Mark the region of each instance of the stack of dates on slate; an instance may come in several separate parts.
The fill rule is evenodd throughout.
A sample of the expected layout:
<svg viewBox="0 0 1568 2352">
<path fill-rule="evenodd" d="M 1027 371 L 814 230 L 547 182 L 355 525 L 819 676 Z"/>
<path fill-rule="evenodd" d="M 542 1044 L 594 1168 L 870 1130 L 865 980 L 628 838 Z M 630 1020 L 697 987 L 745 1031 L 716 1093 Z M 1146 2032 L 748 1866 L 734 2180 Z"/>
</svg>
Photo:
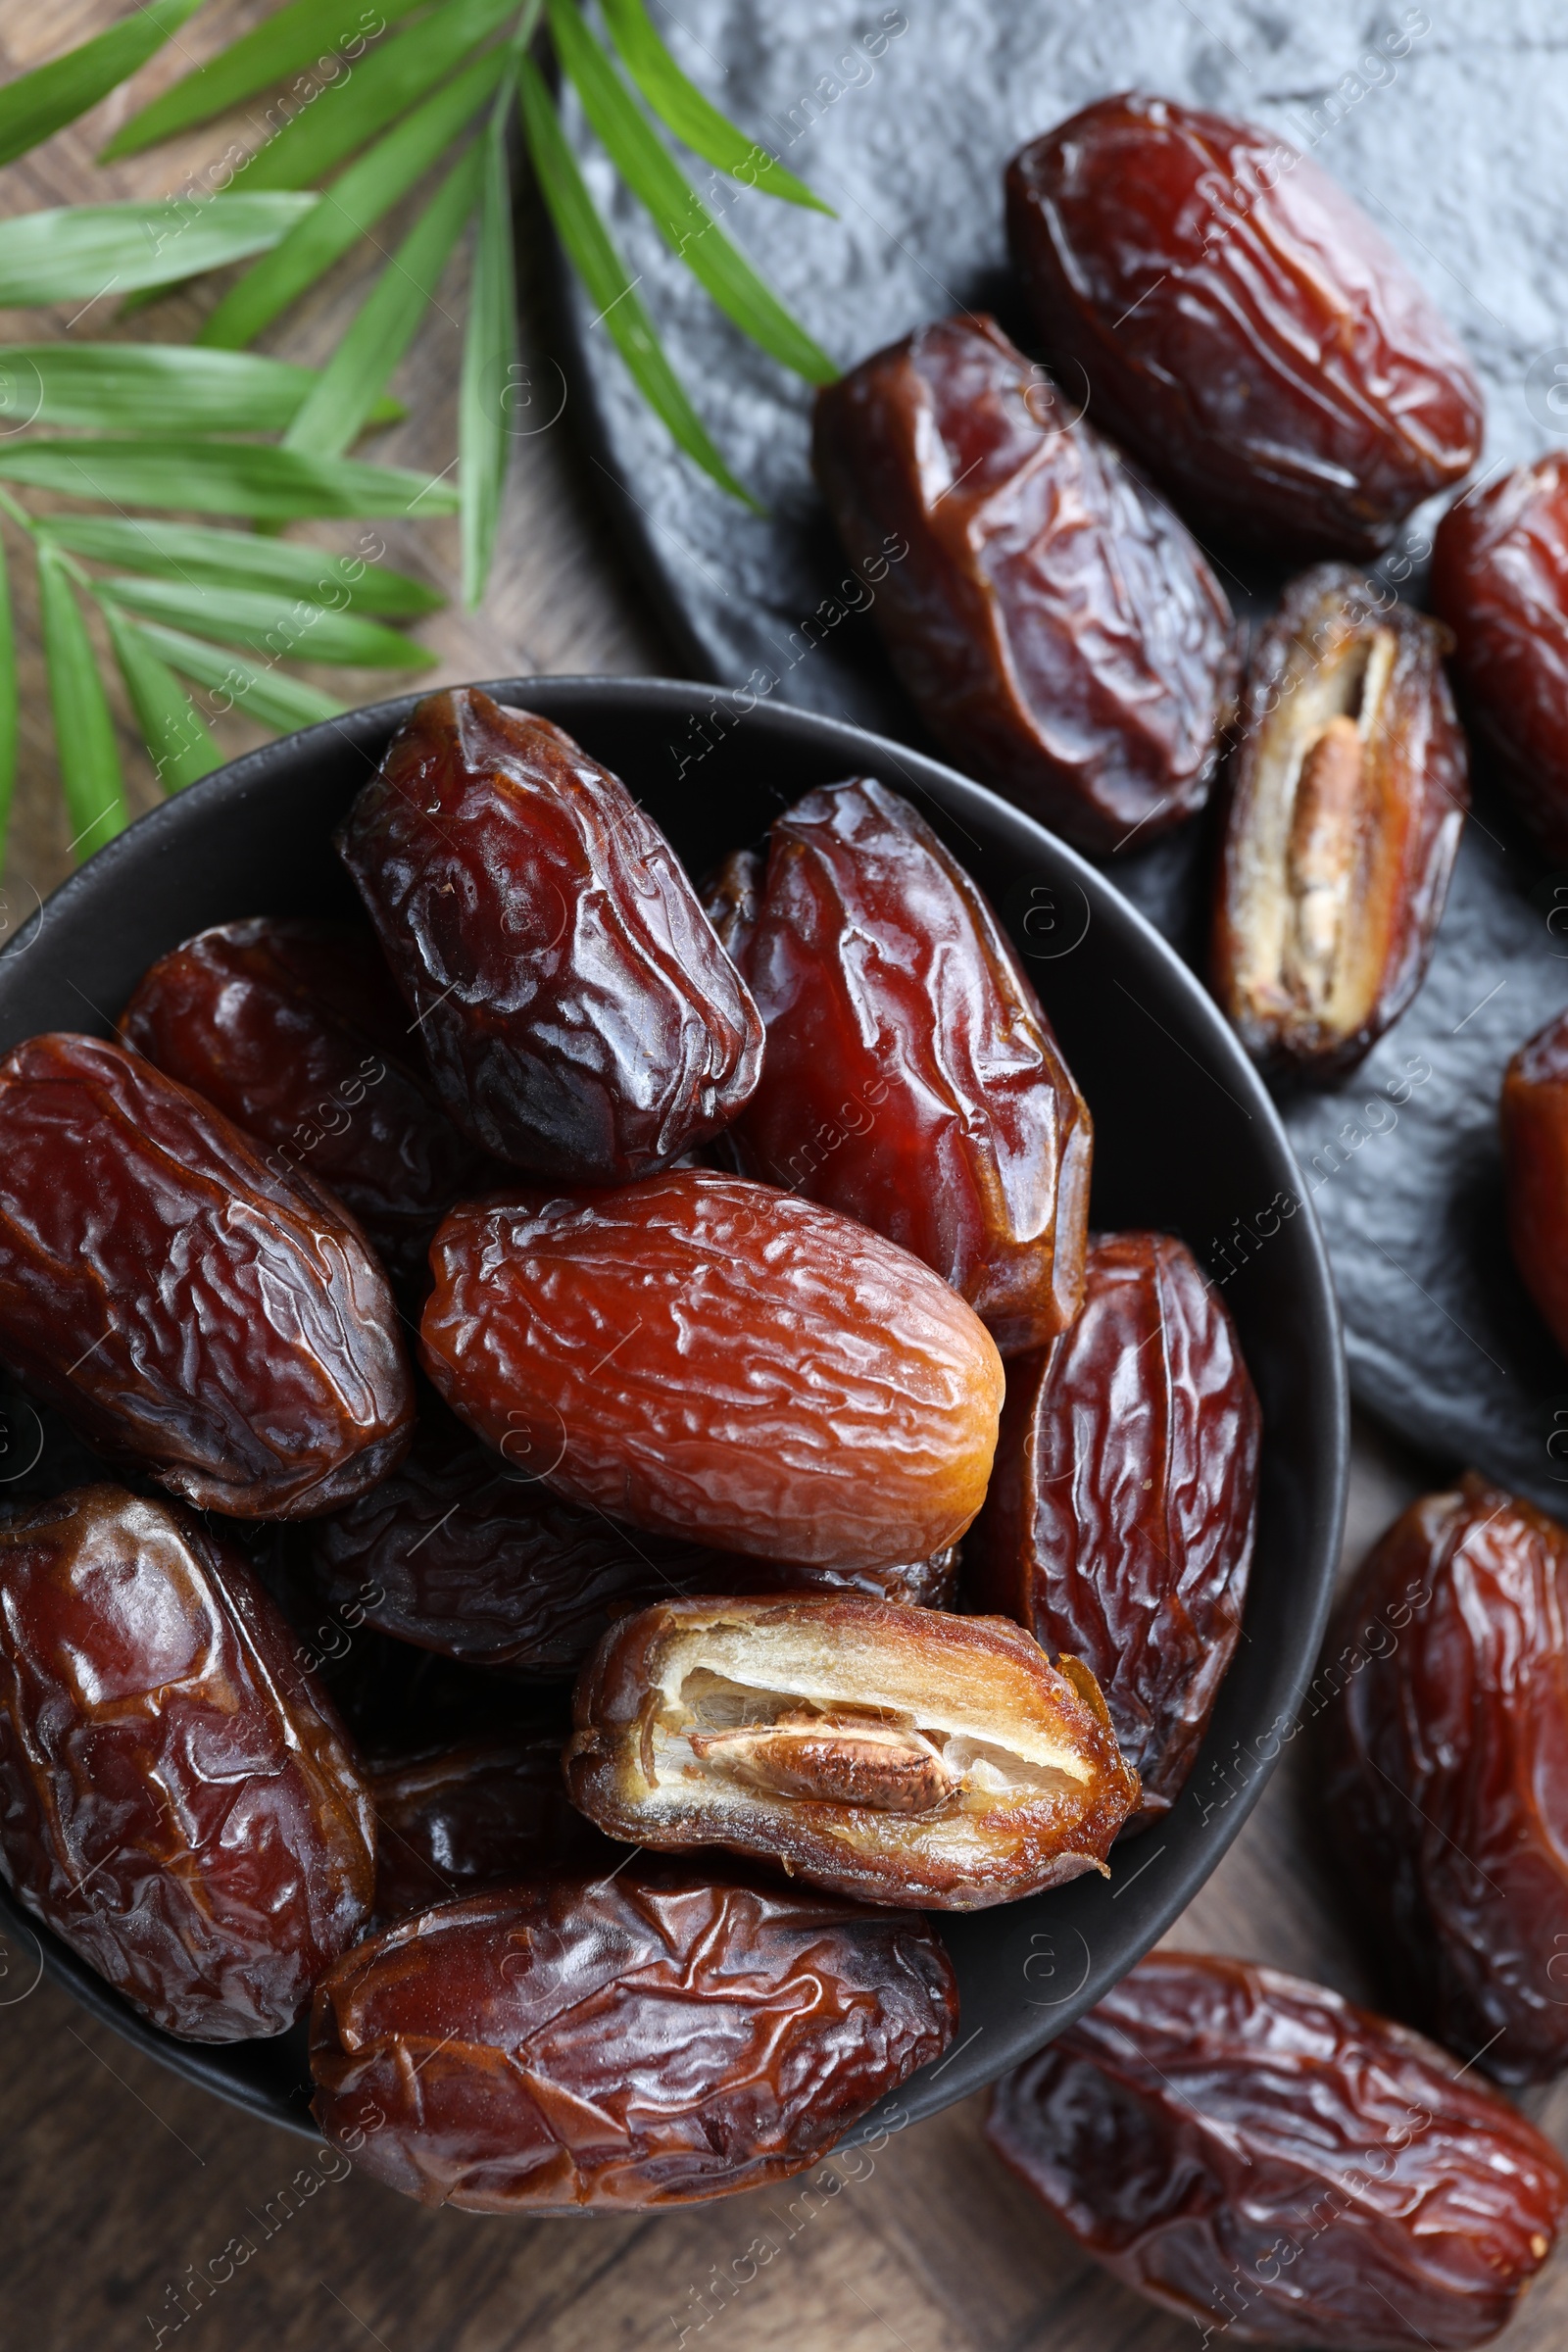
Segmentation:
<svg viewBox="0 0 1568 2352">
<path fill-rule="evenodd" d="M 115 1039 L 48 1034 L 0 1063 L 0 1360 L 36 1407 L 91 1449 L 92 1483 L 46 1487 L 0 1521 L 0 1865 L 17 1899 L 148 2019 L 197 2041 L 282 2034 L 308 2011 L 318 2122 L 375 2176 L 425 2200 L 504 2212 L 662 2204 L 764 2183 L 806 2167 L 957 2033 L 957 1984 L 934 1916 L 1014 1901 L 1092 1871 L 1177 1798 L 1238 1639 L 1255 1528 L 1260 1412 L 1224 1302 L 1172 1236 L 1088 1233 L 1092 1120 L 1035 994 L 984 897 L 923 817 L 875 778 L 813 788 L 698 890 L 629 792 L 551 723 L 467 690 L 419 704 L 337 836 L 369 928 L 251 915 L 174 945 L 134 987 Z"/>
</svg>

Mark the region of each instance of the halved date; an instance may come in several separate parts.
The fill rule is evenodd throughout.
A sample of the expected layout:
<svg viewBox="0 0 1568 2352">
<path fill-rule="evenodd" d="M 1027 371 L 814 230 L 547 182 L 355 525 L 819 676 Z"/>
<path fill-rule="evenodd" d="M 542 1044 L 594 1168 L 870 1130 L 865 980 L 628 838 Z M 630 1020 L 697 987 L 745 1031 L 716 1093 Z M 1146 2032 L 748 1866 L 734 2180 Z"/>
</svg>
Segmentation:
<svg viewBox="0 0 1568 2352">
<path fill-rule="evenodd" d="M 900 680 L 936 737 L 963 765 L 1080 846 L 1100 853 L 1151 839 L 1191 814 L 1206 800 L 1235 682 L 1235 625 L 1222 590 L 1186 528 L 986 316 L 962 315 L 926 327 L 866 360 L 816 396 L 812 466 L 847 553 L 877 589 L 872 612 Z"/>
<path fill-rule="evenodd" d="M 1167 1812 L 1184 1784 L 1239 1640 L 1255 1529 L 1260 1433 L 1259 1406 L 1226 1307 L 1184 1245 L 1166 1235 L 1135 1233 L 1097 1237 L 1090 1247 L 1083 1312 L 1053 1348 L 1012 1367 L 992 1487 L 964 1552 L 971 1604 L 1016 1618 L 1052 1656 L 1063 1650 L 1083 1660 L 1098 1679 L 1122 1754 L 1143 1780 L 1137 1826 Z"/>
<path fill-rule="evenodd" d="M 496 1734 L 387 1766 L 371 1778 L 376 1827 L 375 1919 L 378 1926 L 492 1886 L 551 1873 L 613 1871 L 628 1852 L 603 1836 L 568 1800 L 560 1763 L 565 1736 L 564 1728 Z"/>
<path fill-rule="evenodd" d="M 1568 2170 L 1554 2147 L 1516 2110 L 1415 2034 L 1296 1977 L 1231 1960 L 1161 1950 L 1143 1960 L 1100 2004 L 997 2085 L 987 2129 L 991 2144 L 1071 2237 L 1117 2278 L 1201 2329 L 1201 2339 L 1308 2344 L 1337 2352 L 1460 2352 L 1498 2333 L 1550 2251 L 1568 2205 Z"/>
<path fill-rule="evenodd" d="M 337 841 L 416 1021 L 446 1111 L 483 1148 L 541 1176 L 576 1183 L 620 1183 L 653 1173 L 728 1123 L 756 1084 L 762 1027 L 746 989 L 713 935 L 668 843 L 618 781 L 550 722 L 466 688 L 422 700 L 351 811 Z"/>
<path fill-rule="evenodd" d="M 1568 1353 L 1568 1012 L 1555 1017 L 1513 1055 L 1504 1075 L 1500 1110 L 1509 1240 L 1519 1274 L 1561 1348 Z"/>
<path fill-rule="evenodd" d="M 815 1203 L 720 1172 L 680 1169 L 633 1187 L 459 1208 L 444 1224 L 431 1252 L 436 1281 L 421 1323 L 422 1362 L 446 1401 L 516 1469 L 574 1500 L 638 1526 L 721 1548 L 855 1571 L 928 1558 L 958 1539 L 980 1506 L 991 1468 L 1004 1378 L 996 1348 L 972 1309 L 926 1266 L 880 1236 Z"/>
<path fill-rule="evenodd" d="M 1359 1885 L 1362 1913 L 1374 1926 L 1380 1962 L 1415 2014 L 1450 2047 L 1507 2082 L 1543 2081 L 1568 2065 L 1568 1970 L 1562 1934 L 1568 1899 L 1568 1529 L 1471 1473 L 1455 1491 L 1423 1497 L 1393 1526 L 1365 1560 L 1330 1636 L 1330 1672 L 1345 1679 L 1331 1726 L 1334 1755 L 1323 1794 L 1330 1830 Z"/>
<path fill-rule="evenodd" d="M 362 1932 L 371 1908 L 374 1823 L 368 1788 L 320 1688 L 295 1664 L 292 1634 L 234 1548 L 186 1512 L 102 1484 L 24 1509 L 0 1531 L 0 1863 L 22 1902 L 146 2017 L 180 2037 L 220 2043 L 283 2033 L 319 1976 Z"/>
<path fill-rule="evenodd" d="M 1053 1669 L 1032 1638 L 1004 1618 L 954 1618 L 850 1597 L 797 1596 L 768 1601 L 699 1598 L 662 1603 L 612 1628 L 578 1684 L 564 1767 L 572 1799 L 610 1834 L 655 1849 L 715 1844 L 777 1861 L 794 1876 L 872 1900 L 966 1911 L 1010 1901 L 1098 1868 L 1138 1797 L 1138 1777 L 1121 1759 L 1095 1678 L 1073 1658 Z"/>
<path fill-rule="evenodd" d="M 1418 502 L 1462 477 L 1480 452 L 1483 418 L 1481 389 L 1464 349 L 1424 289 L 1368 218 L 1316 163 L 1267 130 L 1164 99 L 1127 92 L 1097 101 L 1018 152 L 1005 172 L 1008 239 L 1048 359 L 1067 387 L 1091 386 L 1095 416 L 1144 463 L 1196 523 L 1286 554 L 1373 556 Z"/>
<path fill-rule="evenodd" d="M 916 810 L 878 781 L 860 778 L 810 793 L 775 822 L 760 889 L 732 861 L 721 872 L 710 910 L 722 937 L 727 931 L 765 1026 L 765 1057 L 760 1083 L 731 1134 L 749 1172 L 854 1216 L 921 1257 L 971 1302 L 1004 1355 L 1043 1344 L 1072 1320 L 1081 1299 L 1092 1152 L 1092 1122 L 1034 992 L 981 893 Z"/>
<path fill-rule="evenodd" d="M 377 2179 L 427 2203 L 497 2213 L 656 2206 L 718 2196 L 783 2179 L 818 2161 L 872 2104 L 948 2047 L 958 2019 L 955 1973 L 940 1943 L 918 1917 L 635 1861 L 610 1878 L 547 1878 L 430 1910 L 359 1946 L 319 1986 L 312 2024 L 313 2109 L 324 2133 Z"/>
<path fill-rule="evenodd" d="M 406 1451 L 414 1420 L 412 1382 L 386 1279 L 347 1212 L 301 1170 L 285 1175 L 267 1165 L 257 1144 L 206 1102 L 117 1043 L 58 1032 L 33 1039 L 0 1062 L 0 1360 L 115 1462 L 137 1467 L 196 1505 L 243 1517 L 286 1517 L 324 1511 L 371 1487 Z"/>
<path fill-rule="evenodd" d="M 1262 1062 L 1327 1078 L 1351 1069 L 1409 1004 L 1426 974 L 1469 801 L 1468 760 L 1442 664 L 1446 636 L 1439 624 L 1397 603 L 1380 604 L 1369 582 L 1347 566 L 1324 565 L 1298 578 L 1257 641 L 1245 690 L 1214 919 L 1212 956 L 1214 991 L 1252 1054 Z"/>
</svg>

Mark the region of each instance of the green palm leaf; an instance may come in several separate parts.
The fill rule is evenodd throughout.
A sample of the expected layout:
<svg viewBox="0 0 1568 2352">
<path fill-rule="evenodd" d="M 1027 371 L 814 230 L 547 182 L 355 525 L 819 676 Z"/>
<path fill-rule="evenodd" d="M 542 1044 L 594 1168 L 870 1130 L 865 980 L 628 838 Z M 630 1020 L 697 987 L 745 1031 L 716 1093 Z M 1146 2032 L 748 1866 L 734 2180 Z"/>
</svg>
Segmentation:
<svg viewBox="0 0 1568 2352">
<path fill-rule="evenodd" d="M 271 358 L 164 344 L 62 343 L 0 346 L 0 429 L 15 431 L 27 424 L 156 434 L 281 431 L 291 423 L 318 380 L 314 370 Z M 393 421 L 404 414 L 399 404 L 387 400 L 377 420 Z"/>
<path fill-rule="evenodd" d="M 63 56 L 18 77 L 0 90 L 0 167 L 16 159 L 90 109 L 130 76 L 204 4 L 204 0 L 148 0 L 130 16 Z"/>
<path fill-rule="evenodd" d="M 187 694 L 141 629 L 108 601 L 101 604 L 122 679 L 163 791 L 179 790 L 222 764 L 222 755 Z"/>
<path fill-rule="evenodd" d="M 435 657 L 407 637 L 376 622 L 301 598 L 288 604 L 264 591 L 191 582 L 114 577 L 95 584 L 100 600 L 151 619 L 194 630 L 201 636 L 277 659 L 409 669 L 432 665 Z"/>
<path fill-rule="evenodd" d="M 318 200 L 308 192 L 213 196 L 207 199 L 47 209 L 10 219 L 0 239 L 0 305 L 16 306 L 93 301 L 112 291 L 127 292 L 225 265 L 270 247 Z"/>
<path fill-rule="evenodd" d="M 368 516 L 455 511 L 458 497 L 446 485 L 405 470 L 343 460 L 328 461 L 264 444 L 107 439 L 0 443 L 0 477 L 112 506 L 138 506 L 247 516 L 264 521 L 284 521 L 306 515 Z"/>
<path fill-rule="evenodd" d="M 491 565 L 509 455 L 507 394 L 511 388 L 517 348 L 515 277 L 511 220 L 511 194 L 506 154 L 506 125 L 513 86 L 510 78 L 494 110 L 482 148 L 482 189 L 459 396 L 459 431 L 463 580 L 465 601 L 471 609 L 481 602 Z"/>
<path fill-rule="evenodd" d="M 20 702 L 13 611 L 4 547 L 0 543 L 0 861 L 3 858 L 17 772 L 20 732 Z"/>
<path fill-rule="evenodd" d="M 444 600 L 434 591 L 397 571 L 358 558 L 342 557 L 302 543 L 146 518 L 55 514 L 36 526 L 38 534 L 78 555 L 142 574 L 252 588 L 266 586 L 318 603 L 335 602 L 341 591 L 359 611 L 384 618 L 415 617 L 439 610 Z"/>
<path fill-rule="evenodd" d="M 771 196 L 833 216 L 833 209 L 780 164 L 776 158 L 733 124 L 687 78 L 666 49 L 642 0 L 602 0 L 603 14 L 619 54 L 647 102 L 685 146 L 718 169 Z"/>
<path fill-rule="evenodd" d="M 159 624 L 147 623 L 142 633 L 172 668 L 209 690 L 220 712 L 238 708 L 263 723 L 289 730 L 344 715 L 344 707 L 320 691 L 272 667 L 259 668 L 239 657 Z"/>
<path fill-rule="evenodd" d="M 42 635 L 60 766 L 74 854 L 90 855 L 125 826 L 128 816 L 113 720 L 84 620 L 77 606 L 64 559 L 48 546 L 39 546 L 37 560 Z"/>
</svg>

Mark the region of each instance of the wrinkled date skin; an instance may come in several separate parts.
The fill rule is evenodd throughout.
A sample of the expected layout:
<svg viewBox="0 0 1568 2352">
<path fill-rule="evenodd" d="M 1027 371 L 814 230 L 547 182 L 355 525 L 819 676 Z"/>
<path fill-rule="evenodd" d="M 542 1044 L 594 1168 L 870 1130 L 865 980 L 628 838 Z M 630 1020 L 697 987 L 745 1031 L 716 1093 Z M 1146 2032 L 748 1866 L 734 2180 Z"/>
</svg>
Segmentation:
<svg viewBox="0 0 1568 2352">
<path fill-rule="evenodd" d="M 1457 1490 L 1418 1500 L 1372 1549 L 1343 1606 L 1328 1651 L 1348 1676 L 1332 1721 L 1332 1763 L 1323 1797 L 1334 1836 L 1360 1882 L 1365 1914 L 1376 1924 L 1379 1956 L 1416 2015 L 1448 2046 L 1508 2083 L 1546 2080 L 1568 2064 L 1563 1927 L 1568 1915 L 1568 1529 L 1471 1473 Z"/>
<path fill-rule="evenodd" d="M 776 821 L 751 919 L 732 894 L 742 875 L 732 859 L 718 879 L 714 928 L 745 940 L 738 961 L 765 1023 L 763 1077 L 732 1133 L 748 1172 L 855 1217 L 931 1265 L 975 1307 L 1004 1356 L 1045 1343 L 1071 1321 L 1081 1300 L 1092 1151 L 1092 1122 L 1036 997 L 984 899 L 925 821 L 899 796 L 872 779 L 858 779 L 811 793 Z"/>
<path fill-rule="evenodd" d="M 222 2043 L 282 2033 L 296 2019 L 318 1978 L 363 1931 L 372 1903 L 374 1824 L 368 1788 L 320 1688 L 293 1662 L 294 1638 L 236 1551 L 188 1513 L 103 1484 L 32 1507 L 0 1528 L 0 1857 L 7 1880 L 31 1912 L 154 2023 L 182 2038 Z"/>
<path fill-rule="evenodd" d="M 991 2144 L 1074 2240 L 1121 2280 L 1218 2339 L 1318 2346 L 1330 2352 L 1454 2352 L 1495 2336 L 1548 2254 L 1568 2203 L 1568 2172 L 1555 2148 L 1515 2109 L 1414 2034 L 1283 1972 L 1192 1953 L 1154 1952 L 1095 2008 L 996 2087 L 987 2130 Z"/>
<path fill-rule="evenodd" d="M 1500 1118 L 1510 1246 L 1522 1279 L 1561 1348 L 1568 1353 L 1568 1016 L 1566 1012 L 1548 1023 L 1514 1055 L 1507 1066 L 1501 1094 Z"/>
<path fill-rule="evenodd" d="M 721 1172 L 680 1169 L 629 1188 L 461 1207 L 446 1220 L 431 1250 L 436 1281 L 421 1323 L 421 1361 L 444 1399 L 517 1470 L 538 1477 L 555 1492 L 642 1528 L 765 1558 L 801 1560 L 853 1571 L 928 1558 L 957 1540 L 980 1507 L 991 1467 L 1004 1383 L 1000 1356 L 975 1313 L 933 1272 L 894 1244 L 822 1206 Z"/>
<path fill-rule="evenodd" d="M 1097 421 L 1145 463 L 1196 524 L 1283 554 L 1375 556 L 1417 503 L 1463 477 L 1480 452 L 1483 422 L 1481 388 L 1460 343 L 1423 288 L 1364 213 L 1315 163 L 1266 130 L 1159 98 L 1126 93 L 1098 101 L 1018 152 L 1005 173 L 1008 241 L 1049 361 L 1067 390 L 1087 382 Z"/>
<path fill-rule="evenodd" d="M 371 937 L 342 924 L 261 917 L 214 927 L 191 938 L 148 969 L 121 1017 L 121 1038 L 166 1073 L 202 1096 L 262 1144 L 270 1165 L 286 1177 L 301 1168 L 332 1192 L 362 1226 L 389 1270 L 404 1286 L 419 1281 L 435 1226 L 456 1198 L 491 1190 L 506 1174 L 460 1136 L 437 1102 L 405 1009 Z"/>
<path fill-rule="evenodd" d="M 610 1872 L 626 1859 L 627 1849 L 605 1838 L 568 1800 L 562 1776 L 563 1732 L 540 1731 L 474 1740 L 433 1755 L 401 1762 L 376 1772 L 371 1780 L 376 1825 L 375 1924 L 382 1925 L 491 1886 L 555 1872 Z"/>
<path fill-rule="evenodd" d="M 1235 682 L 1235 624 L 1221 588 L 1182 523 L 985 317 L 958 315 L 874 355 L 817 395 L 811 451 L 814 473 L 848 555 L 878 588 L 872 610 L 901 681 L 932 732 L 961 764 L 1083 849 L 1113 852 L 1136 831 L 1141 844 L 1192 814 L 1206 800 Z"/>
<path fill-rule="evenodd" d="M 1241 743 L 1235 756 L 1214 919 L 1212 962 L 1214 992 L 1250 1053 L 1262 1065 L 1326 1080 L 1350 1070 L 1409 1004 L 1428 969 L 1470 798 L 1467 754 L 1443 667 L 1446 631 L 1343 565 L 1324 565 L 1292 582 L 1278 614 L 1260 632 L 1244 694 Z"/>
<path fill-rule="evenodd" d="M 358 1947 L 318 1988 L 313 2022 L 314 2111 L 325 2134 L 376 2178 L 425 2202 L 488 2212 L 634 2208 L 717 2196 L 778 2180 L 814 2164 L 873 2103 L 946 2049 L 957 2026 L 957 1994 L 951 1962 L 924 1923 L 907 1912 L 863 1910 L 824 1897 L 692 1875 L 682 1867 L 635 1862 L 610 1881 L 549 1878 L 429 1911 Z"/>
<path fill-rule="evenodd" d="M 493 1452 L 447 1416 L 422 1415 L 415 1446 L 403 1464 L 367 1496 L 311 1526 L 313 1568 L 323 1601 L 400 1640 L 520 1677 L 573 1677 L 615 1617 L 675 1592 L 848 1589 L 927 1607 L 949 1605 L 956 1581 L 956 1548 L 927 1561 L 855 1572 L 720 1553 L 692 1543 L 623 1527 L 597 1510 L 569 1501 Z"/>
<path fill-rule="evenodd" d="M 275 1173 L 252 1140 L 207 1102 L 118 1044 L 61 1032 L 31 1039 L 0 1063 L 0 1360 L 114 1462 L 140 1469 L 195 1505 L 244 1518 L 303 1516 L 327 1510 L 373 1486 L 406 1451 L 415 1419 L 412 1381 L 386 1278 L 346 1212 L 303 1172 Z"/>
<path fill-rule="evenodd" d="M 1095 1678 L 1074 1658 L 1053 1669 L 1034 1640 L 1005 1619 L 948 1617 L 852 1597 L 794 1596 L 773 1600 L 684 1599 L 661 1604 L 614 1626 L 578 1683 L 564 1769 L 572 1799 L 610 1834 L 645 1847 L 683 1849 L 710 1843 L 777 1862 L 795 1877 L 872 1900 L 966 1911 L 1010 1901 L 1098 1868 L 1138 1797 L 1138 1776 L 1122 1762 Z"/>
<path fill-rule="evenodd" d="M 653 1173 L 729 1123 L 756 1084 L 761 1054 L 761 1021 L 667 842 L 619 782 L 550 722 L 462 689 L 421 701 L 337 837 L 420 1035 L 447 1113 L 484 1149 L 542 1177 L 576 1183 L 622 1183 Z"/>
<path fill-rule="evenodd" d="M 1435 536 L 1429 601 L 1454 636 L 1453 669 L 1471 733 L 1488 753 L 1545 853 L 1556 863 L 1568 862 L 1568 456 L 1559 451 L 1514 470 L 1447 509 Z"/>
<path fill-rule="evenodd" d="M 1133 1828 L 1168 1812 L 1187 1777 L 1238 1642 L 1254 1540 L 1260 1438 L 1260 1411 L 1228 1310 L 1184 1245 L 1166 1235 L 1130 1233 L 1096 1238 L 1090 1249 L 1085 1302 L 1077 1322 L 1050 1349 L 1012 1366 L 992 1488 L 965 1548 L 967 1594 L 972 1606 L 1016 1618 L 1049 1653 L 1078 1656 L 1098 1678 L 1123 1757 L 1140 1773 L 1144 1795 Z"/>
</svg>

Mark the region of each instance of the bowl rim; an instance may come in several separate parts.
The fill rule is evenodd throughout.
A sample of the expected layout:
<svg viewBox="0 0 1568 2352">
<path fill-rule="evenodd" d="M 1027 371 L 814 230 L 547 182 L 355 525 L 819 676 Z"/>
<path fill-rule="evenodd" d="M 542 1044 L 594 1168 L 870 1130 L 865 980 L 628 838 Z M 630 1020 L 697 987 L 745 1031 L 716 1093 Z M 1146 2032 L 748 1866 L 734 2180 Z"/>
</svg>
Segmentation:
<svg viewBox="0 0 1568 2352">
<path fill-rule="evenodd" d="M 548 718 L 552 699 L 587 696 L 628 712 L 653 710 L 672 719 L 726 710 L 738 725 L 754 720 L 784 739 L 830 748 L 852 773 L 879 773 L 889 765 L 924 792 L 917 768 L 941 778 L 938 806 L 1004 819 L 1036 837 L 1084 896 L 1091 913 L 1134 928 L 1224 1064 L 1224 1084 L 1254 1122 L 1279 1165 L 1297 1174 L 1297 1160 L 1273 1100 L 1214 1000 L 1174 948 L 1101 869 L 1024 810 L 937 759 L 848 721 L 739 690 L 669 677 L 563 673 L 464 682 L 503 702 L 535 704 Z M 1307 1544 L 1318 1587 L 1297 1659 L 1276 1685 L 1277 1727 L 1298 1718 L 1332 1608 L 1348 1495 L 1350 1409 L 1341 1319 L 1327 1249 L 1310 1197 L 1302 1188 L 1293 1225 L 1306 1255 L 1303 1274 L 1313 1325 L 1301 1342 L 1310 1384 L 1319 1396 L 1330 1455 L 1305 1505 L 1313 1522 Z M 348 756 L 368 760 L 366 742 L 390 735 L 428 693 L 459 690 L 436 685 L 358 708 L 245 752 L 137 817 L 50 893 L 0 949 L 0 983 L 55 911 L 70 913 L 78 897 L 109 882 L 131 850 L 176 838 L 188 808 L 244 800 L 336 733 Z M 0 1876 L 0 1936 L 19 1931 L 39 1947 L 39 1968 L 93 2015 L 165 2067 L 239 2108 L 314 2140 L 320 2136 L 305 2106 L 284 2113 L 273 2090 L 230 2070 L 235 2052 L 276 2049 L 278 2040 L 216 2044 L 177 2040 L 150 2023 L 26 1910 Z M 1157 1941 L 1211 1876 L 1251 1813 L 1285 1746 L 1282 1737 L 1266 1756 L 1259 1746 L 1241 1788 L 1229 1794 L 1181 1869 L 1167 1874 L 1157 1902 L 1144 1914 L 1131 1966 Z M 1018 2054 L 993 2064 L 961 2037 L 955 2048 L 884 2100 L 837 2144 L 844 2149 L 924 2118 L 992 2082 Z M 1086 1994 L 1063 1997 L 1060 2018 L 1046 2020 L 1035 2046 L 1043 2046 L 1124 1973 Z M 1011 1905 L 962 1917 L 1004 1919 Z"/>
</svg>

